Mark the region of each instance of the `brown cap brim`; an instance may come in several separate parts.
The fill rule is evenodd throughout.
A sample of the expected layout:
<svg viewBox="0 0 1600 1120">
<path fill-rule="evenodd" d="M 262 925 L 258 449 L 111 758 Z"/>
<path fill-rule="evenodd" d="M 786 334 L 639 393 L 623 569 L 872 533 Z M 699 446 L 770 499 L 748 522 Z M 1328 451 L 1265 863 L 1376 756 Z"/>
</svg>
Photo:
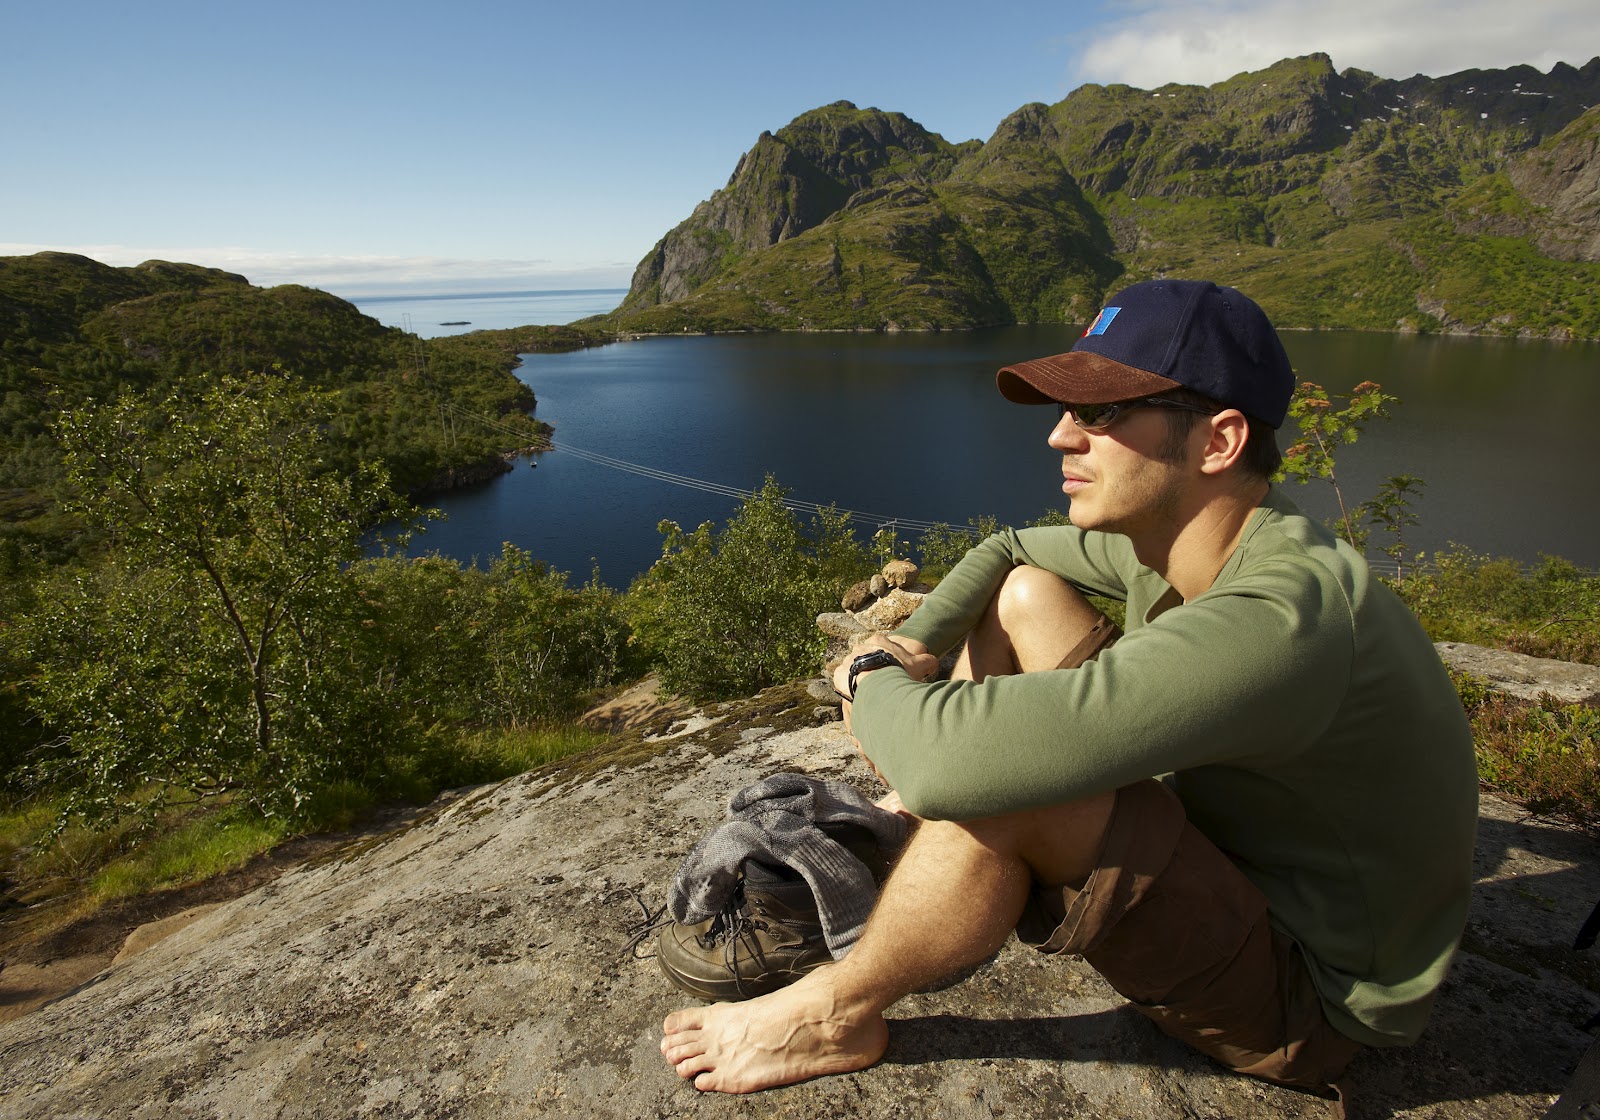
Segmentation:
<svg viewBox="0 0 1600 1120">
<path fill-rule="evenodd" d="M 1108 403 L 1161 393 L 1181 386 L 1179 382 L 1116 361 L 1090 351 L 1076 351 L 1014 364 L 1000 369 L 996 376 L 998 390 L 1010 401 L 1025 404 L 1065 403 L 1072 404 L 1093 404 Z"/>
</svg>

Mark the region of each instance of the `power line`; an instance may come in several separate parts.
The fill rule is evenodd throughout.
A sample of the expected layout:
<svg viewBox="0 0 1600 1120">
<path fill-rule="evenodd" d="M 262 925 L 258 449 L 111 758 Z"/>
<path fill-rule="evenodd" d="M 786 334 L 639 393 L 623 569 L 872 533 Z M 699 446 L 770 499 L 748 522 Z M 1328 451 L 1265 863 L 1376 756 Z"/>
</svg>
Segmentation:
<svg viewBox="0 0 1600 1120">
<path fill-rule="evenodd" d="M 643 465 L 575 446 L 566 442 L 546 441 L 540 451 L 557 451 L 596 465 L 698 491 L 742 500 L 753 496 L 753 491 Z M 780 500 L 786 508 L 798 512 L 820 513 L 826 511 L 842 514 L 848 519 L 878 528 L 892 527 L 924 532 L 939 526 L 968 535 L 975 535 L 978 531 L 968 526 L 953 526 L 943 523 L 854 510 L 840 510 L 833 506 L 786 497 Z M 474 413 L 448 402 L 446 406 L 453 414 L 476 421 L 504 434 L 526 439 L 530 433 L 497 419 Z"/>
<path fill-rule="evenodd" d="M 743 500 L 754 496 L 754 491 L 641 465 L 562 442 L 545 439 L 540 451 L 559 451 L 593 464 L 698 491 Z M 784 497 L 781 502 L 789 510 L 815 514 L 827 511 L 844 515 L 847 519 L 877 528 L 891 528 L 919 532 L 940 528 L 970 536 L 978 536 L 978 530 L 970 525 L 956 525 L 862 511 L 840 510 L 836 507 Z M 531 433 L 500 420 L 467 410 L 447 401 L 444 407 L 455 415 L 478 422 L 493 429 L 525 440 Z M 1402 565 L 1391 558 L 1367 558 L 1368 567 L 1380 575 L 1398 576 Z M 1403 566 L 1414 571 L 1438 570 L 1434 560 L 1406 562 Z M 1575 569 L 1580 577 L 1594 577 L 1600 573 L 1589 569 Z M 1524 573 L 1536 570 L 1537 565 L 1521 564 Z"/>
</svg>

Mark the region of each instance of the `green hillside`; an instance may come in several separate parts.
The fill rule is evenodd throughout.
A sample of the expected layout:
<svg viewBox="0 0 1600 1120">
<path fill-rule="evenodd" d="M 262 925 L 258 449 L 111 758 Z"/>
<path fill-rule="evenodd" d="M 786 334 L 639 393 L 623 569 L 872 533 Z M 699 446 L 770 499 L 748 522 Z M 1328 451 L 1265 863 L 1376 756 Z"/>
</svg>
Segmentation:
<svg viewBox="0 0 1600 1120">
<path fill-rule="evenodd" d="M 511 372 L 520 351 L 577 347 L 599 337 L 568 328 L 536 328 L 425 340 L 380 324 L 337 296 L 297 285 L 257 288 L 240 276 L 198 266 L 155 261 L 119 269 L 73 254 L 43 253 L 0 259 L 0 563 L 20 550 L 49 559 L 79 546 L 78 531 L 55 512 L 64 470 L 52 425 L 61 412 L 89 402 L 108 403 L 127 391 L 164 390 L 180 382 L 281 369 L 325 399 L 332 411 L 334 468 L 350 471 L 362 460 L 386 465 L 397 488 L 417 495 L 505 470 L 502 453 L 537 442 L 549 430 L 529 416 L 535 397 Z M 519 432 L 515 436 L 453 417 L 447 406 L 505 420 Z"/>
<path fill-rule="evenodd" d="M 763 134 L 725 186 L 665 236 L 638 266 L 628 298 L 604 323 L 628 331 L 957 328 L 1008 322 L 1082 322 L 1112 288 L 1164 275 L 1203 276 L 1239 286 L 1257 297 L 1282 326 L 1600 337 L 1600 158 L 1600 57 L 1579 69 L 1560 63 L 1546 75 L 1528 66 L 1395 81 L 1351 69 L 1338 73 L 1326 55 L 1310 55 L 1208 86 L 1083 86 L 1055 105 L 1028 104 L 1002 121 L 988 141 L 953 145 L 902 116 L 839 102 L 803 115 L 775 134 Z"/>
</svg>

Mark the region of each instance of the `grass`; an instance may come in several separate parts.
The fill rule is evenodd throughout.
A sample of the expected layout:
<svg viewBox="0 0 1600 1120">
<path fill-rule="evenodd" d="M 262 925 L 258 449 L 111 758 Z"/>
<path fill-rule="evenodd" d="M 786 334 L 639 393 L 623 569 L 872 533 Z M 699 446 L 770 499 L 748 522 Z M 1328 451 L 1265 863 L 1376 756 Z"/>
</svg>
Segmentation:
<svg viewBox="0 0 1600 1120">
<path fill-rule="evenodd" d="M 531 770 L 597 745 L 605 739 L 605 735 L 573 725 L 546 725 L 538 726 L 490 729 L 473 733 L 462 740 L 460 758 L 464 773 L 471 773 L 476 781 L 492 781 Z"/>
<path fill-rule="evenodd" d="M 178 827 L 175 831 L 159 835 L 116 858 L 90 875 L 85 886 L 87 901 L 95 906 L 160 889 L 183 886 L 241 867 L 251 859 L 287 839 L 292 830 L 286 821 L 219 812 L 207 813 Z"/>
<path fill-rule="evenodd" d="M 98 831 L 72 825 L 50 839 L 61 808 L 51 800 L 25 800 L 0 809 L 0 873 L 9 883 L 8 896 L 27 905 L 54 899 L 59 905 L 52 925 L 80 918 L 116 901 L 161 890 L 188 886 L 239 868 L 295 836 L 340 831 L 360 825 L 380 802 L 380 794 L 353 781 L 337 781 L 323 787 L 303 807 L 297 819 L 268 818 L 221 803 L 169 811 L 148 830 L 139 831 L 126 821 Z M 480 730 L 463 735 L 447 755 L 430 760 L 425 781 L 419 773 L 396 784 L 424 803 L 445 788 L 495 781 L 542 766 L 598 744 L 605 736 L 573 725 L 542 725 Z"/>
</svg>

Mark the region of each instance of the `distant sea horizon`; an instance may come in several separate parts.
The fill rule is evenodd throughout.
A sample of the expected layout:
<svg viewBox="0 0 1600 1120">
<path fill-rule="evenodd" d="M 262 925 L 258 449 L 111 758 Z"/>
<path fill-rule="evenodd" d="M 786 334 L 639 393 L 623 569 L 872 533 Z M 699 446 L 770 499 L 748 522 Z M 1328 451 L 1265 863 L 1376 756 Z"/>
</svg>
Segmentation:
<svg viewBox="0 0 1600 1120">
<path fill-rule="evenodd" d="M 351 295 L 341 297 L 386 326 L 409 330 L 427 339 L 485 329 L 500 329 L 531 325 L 559 325 L 613 310 L 627 294 L 627 288 L 590 288 L 456 293 Z"/>
</svg>

